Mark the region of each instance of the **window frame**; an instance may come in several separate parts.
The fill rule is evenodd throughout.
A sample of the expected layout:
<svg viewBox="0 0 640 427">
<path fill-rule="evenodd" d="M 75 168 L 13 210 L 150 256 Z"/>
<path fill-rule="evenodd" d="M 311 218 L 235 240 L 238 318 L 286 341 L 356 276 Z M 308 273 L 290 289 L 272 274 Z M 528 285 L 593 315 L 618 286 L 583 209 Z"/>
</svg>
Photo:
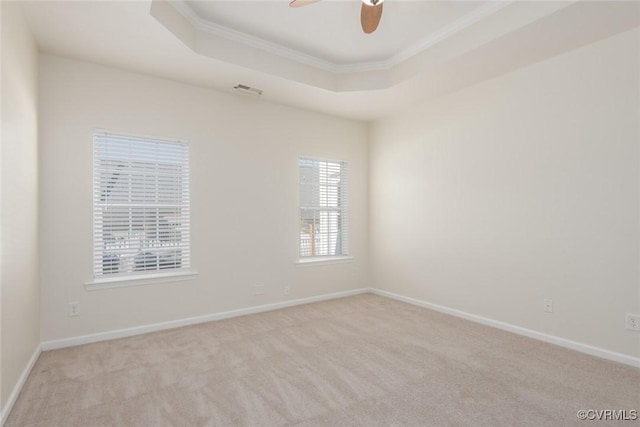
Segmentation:
<svg viewBox="0 0 640 427">
<path fill-rule="evenodd" d="M 92 148 L 91 155 L 92 174 L 91 179 L 91 193 L 92 222 L 91 226 L 92 244 L 91 280 L 84 282 L 85 290 L 94 290 L 172 282 L 178 282 L 195 279 L 199 274 L 193 269 L 192 255 L 191 225 L 192 221 L 191 208 L 191 152 L 189 144 L 186 140 L 101 129 L 94 129 L 91 134 L 92 138 L 91 144 Z M 161 269 L 142 272 L 132 272 L 110 275 L 96 275 L 95 265 L 96 249 L 96 193 L 97 189 L 96 182 L 96 139 L 102 135 L 112 135 L 117 137 L 137 139 L 144 142 L 160 142 L 186 145 L 187 189 L 188 193 L 186 202 L 182 202 L 188 210 L 188 228 L 186 240 L 189 253 L 189 261 L 187 267 Z"/>
<path fill-rule="evenodd" d="M 351 211 L 350 207 L 351 199 L 351 194 L 350 187 L 351 177 L 350 162 L 347 160 L 340 160 L 310 155 L 299 154 L 295 159 L 296 163 L 296 220 L 298 225 L 296 228 L 297 237 L 296 254 L 296 261 L 295 263 L 297 267 L 306 267 L 322 265 L 340 264 L 352 262 L 354 258 L 352 254 L 351 245 Z M 300 252 L 301 246 L 301 236 L 299 223 L 301 218 L 300 212 L 301 208 L 300 191 L 301 178 L 300 171 L 300 160 L 308 160 L 322 162 L 338 163 L 346 165 L 347 169 L 347 196 L 348 206 L 342 212 L 347 224 L 347 245 L 348 249 L 347 254 L 333 255 L 307 256 L 303 257 Z"/>
</svg>

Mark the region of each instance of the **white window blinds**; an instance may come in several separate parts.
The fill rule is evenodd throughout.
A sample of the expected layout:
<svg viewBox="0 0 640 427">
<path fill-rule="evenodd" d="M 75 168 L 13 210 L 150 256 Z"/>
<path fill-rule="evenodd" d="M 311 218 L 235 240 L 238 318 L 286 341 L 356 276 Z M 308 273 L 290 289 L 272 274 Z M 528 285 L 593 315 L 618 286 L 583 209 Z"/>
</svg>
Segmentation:
<svg viewBox="0 0 640 427">
<path fill-rule="evenodd" d="M 178 270 L 189 270 L 190 264 L 189 154 L 187 143 L 98 132 L 94 134 L 94 184 L 93 188 L 94 206 L 94 251 L 93 270 L 95 279 L 148 274 L 172 273 Z"/>
<path fill-rule="evenodd" d="M 348 168 L 346 162 L 321 160 L 301 157 L 299 161 L 300 238 L 299 249 L 300 258 L 309 257 L 340 256 L 349 254 L 348 201 Z"/>
</svg>

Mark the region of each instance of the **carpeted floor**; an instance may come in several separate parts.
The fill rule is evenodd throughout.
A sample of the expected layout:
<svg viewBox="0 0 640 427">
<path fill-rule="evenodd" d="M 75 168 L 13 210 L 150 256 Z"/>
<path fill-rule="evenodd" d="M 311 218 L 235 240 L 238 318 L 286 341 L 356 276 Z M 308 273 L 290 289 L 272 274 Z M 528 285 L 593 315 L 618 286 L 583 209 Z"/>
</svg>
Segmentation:
<svg viewBox="0 0 640 427">
<path fill-rule="evenodd" d="M 576 414 L 579 409 L 640 410 L 640 370 L 610 362 L 375 295 L 362 295 L 128 338 L 42 353 L 8 419 L 6 427 L 29 426 L 114 426 L 118 427 L 189 426 L 509 426 L 535 426 L 602 425 L 595 421 L 579 421 Z M 611 425 L 638 425 L 639 421 L 611 421 Z"/>
</svg>

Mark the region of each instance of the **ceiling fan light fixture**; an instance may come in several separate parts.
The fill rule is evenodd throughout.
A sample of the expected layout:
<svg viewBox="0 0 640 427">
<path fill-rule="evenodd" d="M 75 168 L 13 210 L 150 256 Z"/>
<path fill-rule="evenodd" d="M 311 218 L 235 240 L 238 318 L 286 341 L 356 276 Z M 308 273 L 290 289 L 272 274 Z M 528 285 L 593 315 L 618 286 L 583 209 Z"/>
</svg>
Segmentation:
<svg viewBox="0 0 640 427">
<path fill-rule="evenodd" d="M 384 0 L 362 0 L 365 5 L 370 6 L 375 6 L 380 4 L 383 3 Z"/>
</svg>

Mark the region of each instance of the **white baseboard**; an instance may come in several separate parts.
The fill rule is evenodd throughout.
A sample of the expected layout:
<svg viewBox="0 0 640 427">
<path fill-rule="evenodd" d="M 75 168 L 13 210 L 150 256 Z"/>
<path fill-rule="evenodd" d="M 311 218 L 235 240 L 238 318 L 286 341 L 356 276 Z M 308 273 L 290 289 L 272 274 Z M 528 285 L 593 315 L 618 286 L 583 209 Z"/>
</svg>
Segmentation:
<svg viewBox="0 0 640 427">
<path fill-rule="evenodd" d="M 586 344 L 577 342 L 517 326 L 499 321 L 443 306 L 408 297 L 379 289 L 372 288 L 370 291 L 375 294 L 411 304 L 468 320 L 485 325 L 553 344 L 580 352 L 621 363 L 635 367 L 640 368 L 640 358 L 615 352 Z"/>
<path fill-rule="evenodd" d="M 158 331 L 235 317 L 269 311 L 304 304 L 345 297 L 369 292 L 369 288 L 362 288 L 353 290 L 333 293 L 263 305 L 223 312 L 188 318 L 165 322 L 117 330 L 50 341 L 46 341 L 42 343 L 42 350 L 50 350 L 115 339 L 138 335 L 146 333 Z"/>
<path fill-rule="evenodd" d="M 42 345 L 38 344 L 27 365 L 20 376 L 11 393 L 4 408 L 3 407 L 0 413 L 0 427 L 4 426 L 5 423 L 21 391 L 29 375 L 42 351 Z"/>
</svg>

